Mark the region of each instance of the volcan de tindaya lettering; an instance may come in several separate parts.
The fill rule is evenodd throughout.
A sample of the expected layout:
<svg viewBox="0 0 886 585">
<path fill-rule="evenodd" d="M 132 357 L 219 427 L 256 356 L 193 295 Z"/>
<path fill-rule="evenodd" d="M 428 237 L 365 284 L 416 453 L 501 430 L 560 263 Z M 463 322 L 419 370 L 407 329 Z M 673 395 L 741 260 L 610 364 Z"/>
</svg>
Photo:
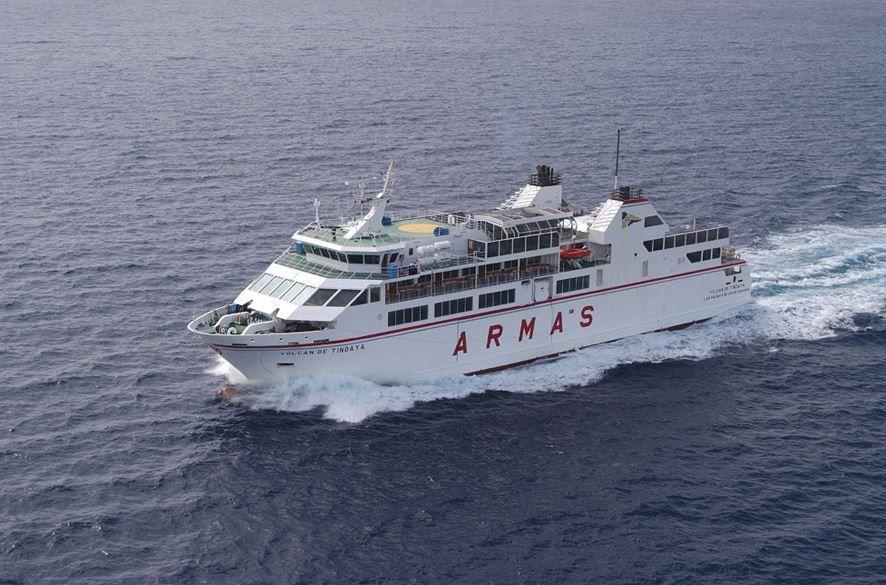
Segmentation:
<svg viewBox="0 0 886 585">
<path fill-rule="evenodd" d="M 713 317 L 751 300 L 749 267 L 729 244 L 729 228 L 720 225 L 672 230 L 639 189 L 617 184 L 611 196 L 588 214 L 563 201 L 560 177 L 548 166 L 539 166 L 526 184 L 492 212 L 387 212 L 395 176 L 392 162 L 378 195 L 357 198 L 366 213 L 352 220 L 321 221 L 318 207 L 315 221 L 293 234 L 291 245 L 231 302 L 195 318 L 187 327 L 249 380 L 274 380 L 296 375 L 337 372 L 380 382 L 400 382 L 447 374 L 480 374 L 529 363 L 604 342 L 648 332 L 681 328 Z"/>
</svg>

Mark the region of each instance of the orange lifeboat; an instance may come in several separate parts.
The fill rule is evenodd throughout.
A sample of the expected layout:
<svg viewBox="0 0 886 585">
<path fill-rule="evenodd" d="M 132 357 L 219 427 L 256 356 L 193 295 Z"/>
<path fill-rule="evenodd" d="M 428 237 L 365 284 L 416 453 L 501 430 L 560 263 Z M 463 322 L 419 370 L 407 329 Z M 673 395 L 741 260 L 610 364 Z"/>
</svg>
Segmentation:
<svg viewBox="0 0 886 585">
<path fill-rule="evenodd" d="M 572 246 L 572 247 L 567 248 L 560 251 L 560 258 L 563 260 L 570 260 L 568 261 L 580 260 L 588 257 L 591 254 L 587 248 L 581 248 Z"/>
</svg>

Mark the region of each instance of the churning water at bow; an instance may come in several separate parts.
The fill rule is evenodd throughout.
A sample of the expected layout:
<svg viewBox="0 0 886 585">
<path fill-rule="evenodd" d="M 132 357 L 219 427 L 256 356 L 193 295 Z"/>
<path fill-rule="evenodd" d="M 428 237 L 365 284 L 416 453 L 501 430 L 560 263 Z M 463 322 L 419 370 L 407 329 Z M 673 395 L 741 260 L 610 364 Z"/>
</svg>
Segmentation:
<svg viewBox="0 0 886 585">
<path fill-rule="evenodd" d="M 0 308 L 5 327 L 0 350 L 0 583 L 183 583 L 466 582 L 880 583 L 886 580 L 886 413 L 884 398 L 886 274 L 886 125 L 884 69 L 886 10 L 881 2 L 662 2 L 538 3 L 257 3 L 6 3 L 0 10 Z M 405 207 L 469 209 L 493 206 L 519 186 L 537 163 L 562 171 L 566 199 L 592 207 L 608 192 L 615 127 L 623 128 L 622 174 L 639 179 L 669 223 L 724 222 L 753 266 L 755 303 L 689 330 L 625 339 L 537 365 L 484 376 L 385 387 L 333 374 L 239 391 L 231 401 L 216 398 L 230 375 L 183 327 L 192 315 L 231 300 L 288 242 L 288 234 L 311 217 L 314 194 L 332 215 L 344 183 L 399 159 L 398 202 Z"/>
</svg>

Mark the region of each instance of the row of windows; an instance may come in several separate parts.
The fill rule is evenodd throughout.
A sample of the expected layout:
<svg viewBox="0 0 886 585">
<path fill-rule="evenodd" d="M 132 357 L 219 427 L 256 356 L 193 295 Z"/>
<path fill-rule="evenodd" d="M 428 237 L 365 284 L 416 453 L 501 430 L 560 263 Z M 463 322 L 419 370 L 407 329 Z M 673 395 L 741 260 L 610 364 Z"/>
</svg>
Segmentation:
<svg viewBox="0 0 886 585">
<path fill-rule="evenodd" d="M 559 229 L 560 219 L 552 219 L 550 220 L 545 220 L 526 222 L 505 229 L 501 227 L 486 221 L 482 221 L 478 222 L 478 227 L 486 233 L 492 240 L 498 240 L 519 235 L 535 233 L 543 231 Z"/>
<path fill-rule="evenodd" d="M 560 242 L 559 233 L 554 232 L 535 235 L 533 235 L 490 242 L 486 245 L 486 250 L 485 257 L 491 258 L 494 257 L 520 253 L 527 251 L 540 250 L 558 246 Z M 478 250 L 479 257 L 484 257 L 483 252 L 483 242 L 472 241 L 473 248 Z"/>
<path fill-rule="evenodd" d="M 578 290 L 586 289 L 590 287 L 590 278 L 588 274 L 584 276 L 580 276 L 557 281 L 556 286 L 556 290 L 557 294 L 572 292 Z"/>
<path fill-rule="evenodd" d="M 339 261 L 344 263 L 377 265 L 380 264 L 383 255 L 375 254 L 365 254 L 343 253 L 323 247 L 309 244 L 303 244 L 304 249 L 308 253 Z M 397 258 L 397 253 L 393 253 L 389 260 L 394 262 Z"/>
<path fill-rule="evenodd" d="M 440 302 L 434 304 L 434 317 L 439 317 L 466 312 L 473 310 L 473 296 L 463 298 Z"/>
<path fill-rule="evenodd" d="M 292 304 L 298 304 L 311 296 L 316 290 L 316 288 L 302 283 L 265 273 L 253 282 L 248 288 L 249 290 L 276 298 Z"/>
<path fill-rule="evenodd" d="M 724 239 L 729 237 L 729 230 L 725 227 L 721 227 L 675 235 L 657 239 L 644 241 L 644 245 L 649 252 L 656 251 L 707 242 L 711 242 L 720 239 Z"/>
<path fill-rule="evenodd" d="M 701 261 L 705 261 L 713 259 L 720 258 L 721 248 L 717 247 L 717 248 L 708 249 L 703 251 L 697 251 L 691 252 L 686 255 L 690 262 L 694 263 Z"/>
<path fill-rule="evenodd" d="M 515 302 L 515 289 L 508 289 L 479 295 L 479 308 L 482 309 L 507 304 Z"/>
<path fill-rule="evenodd" d="M 428 305 L 423 305 L 414 307 L 392 311 L 388 312 L 388 326 L 392 326 L 406 324 L 428 319 Z"/>
<path fill-rule="evenodd" d="M 380 287 L 372 287 L 363 291 L 351 289 L 328 289 L 322 288 L 318 290 L 304 302 L 304 306 L 319 306 L 340 307 L 361 305 L 370 302 L 378 302 L 380 299 Z"/>
</svg>

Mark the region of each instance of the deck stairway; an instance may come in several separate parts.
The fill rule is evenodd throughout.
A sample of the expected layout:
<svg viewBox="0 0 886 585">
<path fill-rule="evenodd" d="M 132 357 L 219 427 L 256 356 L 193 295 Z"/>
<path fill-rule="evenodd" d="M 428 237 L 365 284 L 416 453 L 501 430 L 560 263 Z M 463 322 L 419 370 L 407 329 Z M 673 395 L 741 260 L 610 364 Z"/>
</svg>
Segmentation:
<svg viewBox="0 0 886 585">
<path fill-rule="evenodd" d="M 511 195 L 501 204 L 497 208 L 501 210 L 527 207 L 533 204 L 535 197 L 538 192 L 538 187 L 527 185 L 517 190 Z"/>
<path fill-rule="evenodd" d="M 613 219 L 621 208 L 621 203 L 613 200 L 607 200 L 592 212 L 593 220 L 590 224 L 590 229 L 601 231 L 605 231 Z"/>
</svg>

